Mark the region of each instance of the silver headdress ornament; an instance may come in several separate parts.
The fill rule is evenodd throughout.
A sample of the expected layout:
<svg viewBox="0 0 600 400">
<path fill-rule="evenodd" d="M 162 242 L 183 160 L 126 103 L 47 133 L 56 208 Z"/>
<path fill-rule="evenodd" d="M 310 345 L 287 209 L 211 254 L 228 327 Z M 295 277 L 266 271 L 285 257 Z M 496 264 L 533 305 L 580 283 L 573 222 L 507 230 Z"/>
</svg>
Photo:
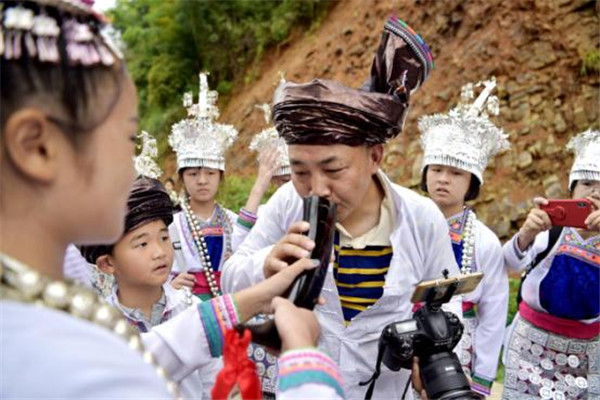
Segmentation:
<svg viewBox="0 0 600 400">
<path fill-rule="evenodd" d="M 219 111 L 216 105 L 218 95 L 216 91 L 209 91 L 206 73 L 200 73 L 200 87 L 198 103 L 194 105 L 192 93 L 185 93 L 183 103 L 188 111 L 188 118 L 173 124 L 169 139 L 169 143 L 177 155 L 178 170 L 193 167 L 203 167 L 225 171 L 225 152 L 237 137 L 238 133 L 234 126 L 214 122 L 219 116 Z"/>
<path fill-rule="evenodd" d="M 571 191 L 573 183 L 578 180 L 591 180 L 600 181 L 600 131 L 589 129 L 573 137 L 568 143 L 566 147 L 569 150 L 574 152 L 574 160 L 569 179 L 569 187 Z"/>
<path fill-rule="evenodd" d="M 155 160 L 158 154 L 157 143 L 156 139 L 147 132 L 143 130 L 140 135 L 138 135 L 142 142 L 141 146 L 142 148 L 141 153 L 135 157 L 135 169 L 138 174 L 149 178 L 158 179 L 162 174 L 162 172 Z"/>
<path fill-rule="evenodd" d="M 17 60 L 26 56 L 44 63 L 59 64 L 62 56 L 59 50 L 59 44 L 63 39 L 66 44 L 66 61 L 71 65 L 80 65 L 86 67 L 101 65 L 112 66 L 119 59 L 123 58 L 122 54 L 106 32 L 110 27 L 103 16 L 92 9 L 92 2 L 81 0 L 38 0 L 31 3 L 39 6 L 34 10 L 25 6 L 29 3 L 18 4 L 3 11 L 0 5 L 0 57 L 9 60 Z M 55 8 L 61 15 L 60 22 L 52 16 L 44 6 Z"/>
<path fill-rule="evenodd" d="M 490 80 L 479 82 L 475 84 L 470 83 L 462 87 L 460 103 L 446 114 L 436 114 L 422 117 L 417 124 L 421 133 L 420 140 L 424 153 L 422 169 L 431 164 L 437 164 L 455 167 L 465 170 L 475 175 L 481 184 L 483 184 L 483 173 L 491 157 L 510 146 L 507 134 L 500 128 L 496 126 L 490 121 L 488 114 L 499 115 L 499 101 L 497 97 L 490 94 L 497 84 L 493 76 Z M 483 87 L 482 91 L 473 103 L 474 90 L 478 87 Z"/>
<path fill-rule="evenodd" d="M 260 158 L 263 151 L 276 147 L 277 151 L 277 161 L 278 167 L 273 176 L 280 176 L 292 174 L 291 172 L 287 146 L 284 140 L 280 138 L 275 127 L 270 127 L 262 131 L 254 136 L 250 144 L 249 149 L 258 152 L 258 157 Z M 266 124 L 271 124 L 271 110 L 269 104 L 265 103 L 260 105 L 255 106 L 263 111 Z"/>
</svg>

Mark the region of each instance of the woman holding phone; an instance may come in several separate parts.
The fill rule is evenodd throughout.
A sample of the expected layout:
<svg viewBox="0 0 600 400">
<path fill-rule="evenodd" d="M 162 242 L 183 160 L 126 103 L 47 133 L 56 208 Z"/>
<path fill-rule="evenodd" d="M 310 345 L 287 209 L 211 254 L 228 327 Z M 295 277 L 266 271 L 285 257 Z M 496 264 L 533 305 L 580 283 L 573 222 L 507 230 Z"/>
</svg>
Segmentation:
<svg viewBox="0 0 600 400">
<path fill-rule="evenodd" d="M 600 298 L 600 131 L 589 130 L 574 137 L 566 147 L 576 153 L 569 179 L 569 187 L 572 199 L 588 199 L 592 204 L 593 210 L 585 220 L 586 229 L 567 227 L 553 227 L 550 216 L 541 207 L 548 204 L 548 199 L 534 198 L 535 207 L 529 213 L 525 222 L 519 231 L 503 248 L 504 256 L 508 267 L 515 271 L 527 271 L 522 284 L 522 300 L 517 314 L 507 336 L 504 355 L 506 368 L 504 399 L 513 399 L 527 393 L 541 399 L 558 398 L 597 398 L 600 394 L 600 355 L 598 350 Z"/>
</svg>

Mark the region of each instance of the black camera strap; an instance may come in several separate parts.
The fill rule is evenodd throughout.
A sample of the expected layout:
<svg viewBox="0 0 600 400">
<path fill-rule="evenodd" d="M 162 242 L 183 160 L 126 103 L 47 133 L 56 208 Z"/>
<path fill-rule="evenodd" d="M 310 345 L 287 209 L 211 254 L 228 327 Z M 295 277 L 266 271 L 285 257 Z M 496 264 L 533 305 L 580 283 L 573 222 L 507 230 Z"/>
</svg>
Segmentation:
<svg viewBox="0 0 600 400">
<path fill-rule="evenodd" d="M 373 395 L 375 384 L 380 374 L 381 370 L 381 365 L 384 352 L 384 348 L 380 343 L 378 350 L 377 360 L 375 368 L 375 371 L 371 377 L 367 381 L 359 382 L 359 386 L 369 385 L 369 386 L 365 395 L 365 400 L 371 400 Z M 412 378 L 412 372 L 409 377 L 401 399 L 404 399 L 406 395 L 409 386 Z"/>
<path fill-rule="evenodd" d="M 547 257 L 550 252 L 554 247 L 561 235 L 563 227 L 559 226 L 553 226 L 549 232 L 548 246 L 542 252 L 537 255 L 531 264 L 530 263 L 522 274 L 521 279 L 519 285 L 517 297 L 517 307 L 519 306 L 522 300 L 522 289 L 524 281 L 531 272 L 535 268 Z"/>
<path fill-rule="evenodd" d="M 367 381 L 359 382 L 359 386 L 364 386 L 368 384 L 369 386 L 365 395 L 365 400 L 371 400 L 373 393 L 376 381 L 380 374 L 382 359 L 383 359 L 384 349 L 380 342 L 378 347 L 378 351 L 377 360 L 375 368 L 375 371 L 371 377 Z"/>
</svg>

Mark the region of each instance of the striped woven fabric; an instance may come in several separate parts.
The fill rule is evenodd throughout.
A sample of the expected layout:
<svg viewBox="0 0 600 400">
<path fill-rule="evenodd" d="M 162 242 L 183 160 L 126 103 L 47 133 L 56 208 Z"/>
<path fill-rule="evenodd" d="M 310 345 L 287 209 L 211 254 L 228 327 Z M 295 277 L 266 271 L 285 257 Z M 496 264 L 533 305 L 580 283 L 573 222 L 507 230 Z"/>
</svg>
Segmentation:
<svg viewBox="0 0 600 400">
<path fill-rule="evenodd" d="M 434 67 L 433 57 L 431 51 L 426 43 L 419 34 L 418 34 L 405 22 L 397 17 L 390 17 L 385 25 L 385 29 L 392 32 L 406 41 L 406 42 L 413 50 L 417 55 L 423 64 L 422 79 L 422 84 L 426 81 L 429 74 Z"/>
<path fill-rule="evenodd" d="M 336 234 L 335 251 L 334 275 L 342 307 L 345 322 L 347 326 L 355 316 L 377 302 L 383 293 L 383 288 L 393 252 L 391 246 L 369 246 L 359 250 L 348 247 L 340 248 L 338 236 Z"/>
</svg>

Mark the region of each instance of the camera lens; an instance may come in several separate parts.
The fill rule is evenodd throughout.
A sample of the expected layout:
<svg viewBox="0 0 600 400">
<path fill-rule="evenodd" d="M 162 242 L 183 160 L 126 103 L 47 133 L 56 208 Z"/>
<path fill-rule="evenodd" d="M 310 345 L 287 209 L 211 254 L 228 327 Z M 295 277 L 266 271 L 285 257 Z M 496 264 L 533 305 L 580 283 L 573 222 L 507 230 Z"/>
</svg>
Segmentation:
<svg viewBox="0 0 600 400">
<path fill-rule="evenodd" d="M 463 371 L 456 354 L 449 352 L 443 352 L 429 355 L 420 359 L 420 373 L 429 398 L 445 400 L 456 399 L 480 399 L 481 397 L 471 391 L 470 385 Z"/>
</svg>

